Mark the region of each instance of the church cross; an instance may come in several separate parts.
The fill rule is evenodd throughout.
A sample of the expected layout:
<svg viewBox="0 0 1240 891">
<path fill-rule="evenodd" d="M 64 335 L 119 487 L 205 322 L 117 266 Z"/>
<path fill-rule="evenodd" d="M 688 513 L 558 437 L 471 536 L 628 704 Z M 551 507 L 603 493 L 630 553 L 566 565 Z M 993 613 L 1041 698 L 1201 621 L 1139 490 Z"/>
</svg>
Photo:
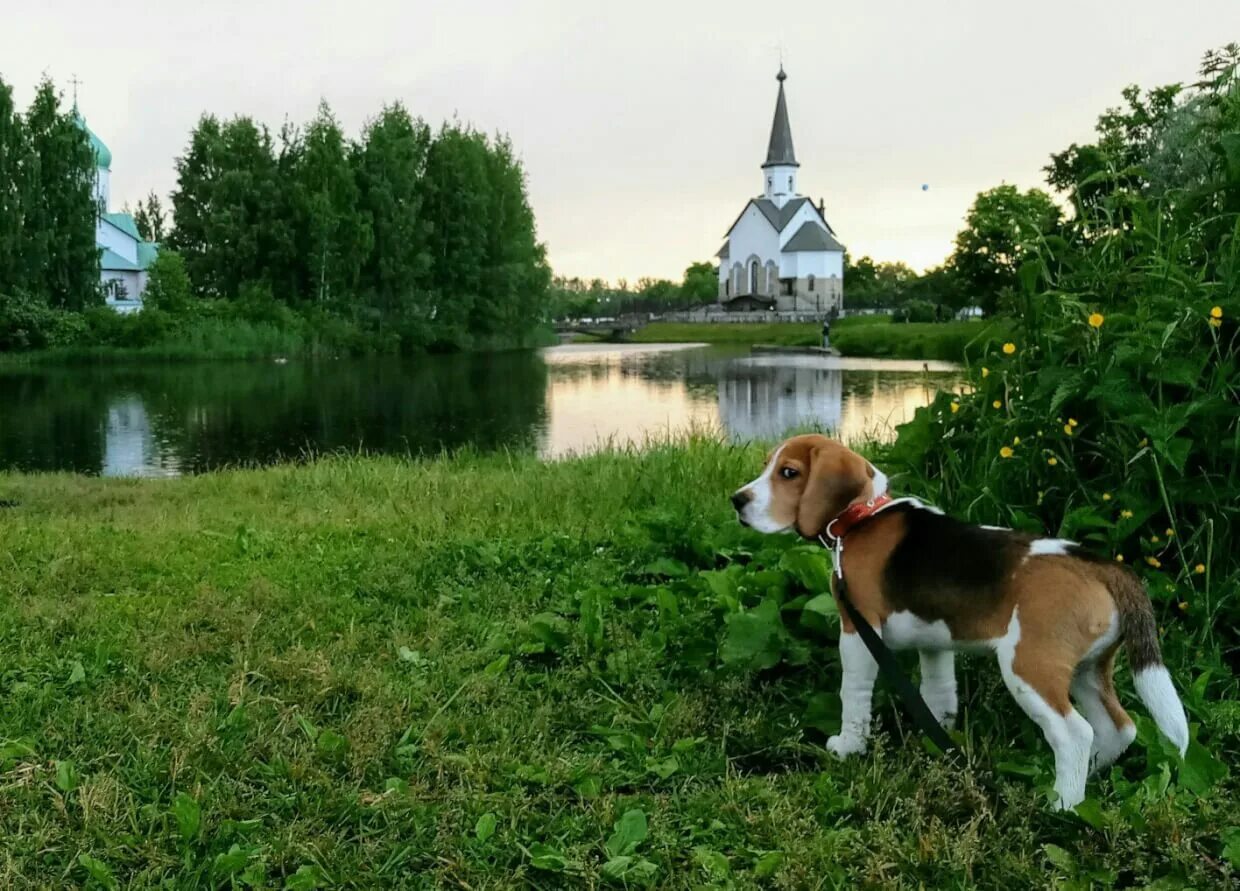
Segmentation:
<svg viewBox="0 0 1240 891">
<path fill-rule="evenodd" d="M 73 94 L 73 106 L 76 110 L 78 102 L 77 88 L 82 82 L 77 76 L 76 74 L 73 74 L 69 81 L 72 86 Z"/>
</svg>

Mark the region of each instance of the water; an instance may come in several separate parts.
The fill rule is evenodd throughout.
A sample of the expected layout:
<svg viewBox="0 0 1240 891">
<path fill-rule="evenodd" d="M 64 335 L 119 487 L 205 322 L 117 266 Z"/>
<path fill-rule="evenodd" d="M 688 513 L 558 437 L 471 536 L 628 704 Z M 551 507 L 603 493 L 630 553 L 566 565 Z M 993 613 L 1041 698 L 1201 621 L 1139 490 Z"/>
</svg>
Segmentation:
<svg viewBox="0 0 1240 891">
<path fill-rule="evenodd" d="M 504 448 L 532 451 L 549 458 L 591 449 L 603 440 L 634 441 L 695 426 L 717 428 L 736 438 L 772 438 L 797 424 L 812 424 L 849 440 L 887 435 L 933 395 L 934 388 L 955 386 L 961 377 L 947 364 L 877 360 L 843 360 L 796 354 L 749 355 L 746 349 L 668 345 L 569 345 L 529 353 L 303 362 L 196 363 L 119 366 L 0 368 L 0 470 L 68 471 L 107 476 L 169 476 L 235 465 L 262 464 L 339 450 L 401 454 L 433 453 L 470 444 L 483 451 Z"/>
</svg>

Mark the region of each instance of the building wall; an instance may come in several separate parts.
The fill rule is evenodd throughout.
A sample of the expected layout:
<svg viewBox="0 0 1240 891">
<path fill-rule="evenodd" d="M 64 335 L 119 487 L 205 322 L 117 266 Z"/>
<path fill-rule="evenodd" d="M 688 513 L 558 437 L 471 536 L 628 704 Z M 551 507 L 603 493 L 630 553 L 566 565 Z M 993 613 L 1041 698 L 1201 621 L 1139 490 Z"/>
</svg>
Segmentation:
<svg viewBox="0 0 1240 891">
<path fill-rule="evenodd" d="M 110 170 L 103 168 L 97 168 L 97 174 L 95 184 L 95 196 L 96 200 L 99 204 L 101 211 L 105 212 L 108 210 L 110 197 Z"/>
<path fill-rule="evenodd" d="M 761 211 L 751 203 L 746 209 L 729 234 L 729 257 L 733 264 L 740 263 L 746 267 L 746 273 L 737 284 L 742 290 L 733 289 L 733 296 L 749 293 L 749 282 L 746 262 L 752 257 L 756 257 L 763 268 L 769 259 L 778 262 L 779 252 L 779 235 Z"/>
<path fill-rule="evenodd" d="M 797 195 L 796 188 L 796 180 L 797 168 L 792 166 L 775 166 L 763 169 L 764 195 L 778 206 L 782 206 Z"/>
<path fill-rule="evenodd" d="M 101 218 L 97 224 L 96 242 L 98 246 L 106 247 L 132 263 L 137 263 L 137 241 L 110 223 Z"/>
</svg>

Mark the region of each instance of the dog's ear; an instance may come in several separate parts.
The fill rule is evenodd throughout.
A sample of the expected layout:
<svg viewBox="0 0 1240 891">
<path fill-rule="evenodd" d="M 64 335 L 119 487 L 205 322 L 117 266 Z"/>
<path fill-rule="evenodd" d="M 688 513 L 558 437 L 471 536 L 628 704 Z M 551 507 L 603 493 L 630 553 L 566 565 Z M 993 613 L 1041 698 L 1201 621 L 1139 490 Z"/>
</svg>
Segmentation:
<svg viewBox="0 0 1240 891">
<path fill-rule="evenodd" d="M 857 454 L 835 443 L 831 443 L 812 449 L 807 481 L 798 506 L 796 527 L 799 533 L 806 538 L 814 538 L 824 533 L 829 522 L 845 510 L 849 504 L 861 495 L 871 480 L 871 466 Z"/>
</svg>

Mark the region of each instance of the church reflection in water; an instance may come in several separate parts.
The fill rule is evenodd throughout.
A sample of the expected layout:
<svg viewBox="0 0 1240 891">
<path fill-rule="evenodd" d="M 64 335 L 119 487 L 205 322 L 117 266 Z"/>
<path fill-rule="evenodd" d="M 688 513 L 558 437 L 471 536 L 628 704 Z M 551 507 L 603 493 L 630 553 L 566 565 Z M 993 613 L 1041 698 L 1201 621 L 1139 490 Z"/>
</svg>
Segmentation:
<svg viewBox="0 0 1240 891">
<path fill-rule="evenodd" d="M 181 463 L 173 451 L 157 439 L 142 397 L 135 393 L 119 394 L 108 406 L 104 424 L 102 476 L 151 477 L 168 477 L 181 475 Z"/>
</svg>

